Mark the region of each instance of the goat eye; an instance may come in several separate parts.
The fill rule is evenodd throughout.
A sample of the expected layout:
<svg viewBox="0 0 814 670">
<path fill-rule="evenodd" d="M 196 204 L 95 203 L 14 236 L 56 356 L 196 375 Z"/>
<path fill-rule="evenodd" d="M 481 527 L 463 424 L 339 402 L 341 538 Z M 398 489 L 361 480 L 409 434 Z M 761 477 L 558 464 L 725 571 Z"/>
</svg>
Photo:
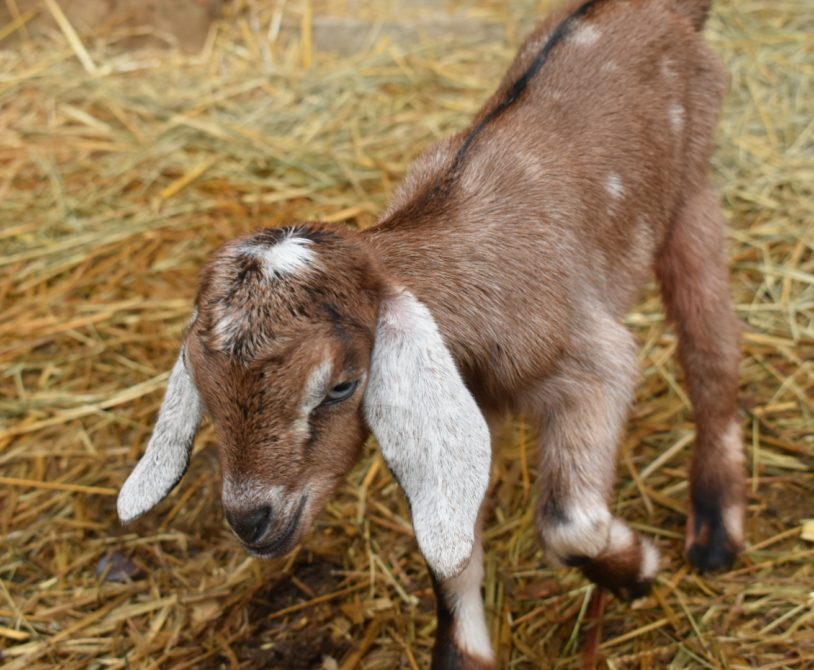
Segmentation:
<svg viewBox="0 0 814 670">
<path fill-rule="evenodd" d="M 358 385 L 358 381 L 348 381 L 335 385 L 327 394 L 325 400 L 325 404 L 335 403 L 343 401 L 351 397 L 355 391 Z"/>
</svg>

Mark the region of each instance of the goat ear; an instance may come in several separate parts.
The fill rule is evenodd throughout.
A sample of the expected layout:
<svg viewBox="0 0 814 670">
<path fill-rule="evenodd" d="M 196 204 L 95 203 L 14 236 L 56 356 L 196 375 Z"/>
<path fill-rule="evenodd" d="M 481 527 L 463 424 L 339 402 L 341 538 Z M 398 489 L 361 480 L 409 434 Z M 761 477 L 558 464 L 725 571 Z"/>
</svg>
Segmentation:
<svg viewBox="0 0 814 670">
<path fill-rule="evenodd" d="M 403 291 L 385 299 L 381 305 L 369 379 L 364 401 L 366 418 L 378 441 L 385 460 L 399 482 L 409 501 L 419 548 L 433 573 L 442 580 L 455 576 L 466 566 L 474 546 L 477 518 L 489 482 L 491 459 L 491 443 L 487 423 L 464 382 L 429 310 L 411 293 Z"/>
<path fill-rule="evenodd" d="M 117 503 L 118 514 L 122 522 L 127 523 L 143 515 L 162 501 L 179 482 L 187 470 L 195 437 L 203 415 L 203 403 L 184 361 L 183 349 L 173 368 L 155 428 L 146 451 L 120 490 Z"/>
</svg>

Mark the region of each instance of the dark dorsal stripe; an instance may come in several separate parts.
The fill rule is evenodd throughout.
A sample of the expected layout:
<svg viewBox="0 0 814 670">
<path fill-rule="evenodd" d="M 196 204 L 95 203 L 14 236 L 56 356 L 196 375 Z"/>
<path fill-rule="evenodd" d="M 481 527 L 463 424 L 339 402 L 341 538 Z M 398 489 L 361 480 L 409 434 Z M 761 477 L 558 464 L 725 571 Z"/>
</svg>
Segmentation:
<svg viewBox="0 0 814 670">
<path fill-rule="evenodd" d="M 526 90 L 531 81 L 543 67 L 553 49 L 569 34 L 575 23 L 603 0 L 588 0 L 558 25 L 532 63 L 519 79 L 513 85 L 506 96 L 478 125 L 467 137 L 455 156 L 451 169 L 453 175 L 459 172 L 469 150 L 483 131 L 519 99 Z"/>
</svg>

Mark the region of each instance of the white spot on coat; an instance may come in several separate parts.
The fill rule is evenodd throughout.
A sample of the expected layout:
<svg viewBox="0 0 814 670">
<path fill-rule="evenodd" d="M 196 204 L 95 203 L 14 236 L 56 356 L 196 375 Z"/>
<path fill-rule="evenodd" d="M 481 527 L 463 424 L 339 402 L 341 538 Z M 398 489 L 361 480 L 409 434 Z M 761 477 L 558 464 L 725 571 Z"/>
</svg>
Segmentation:
<svg viewBox="0 0 814 670">
<path fill-rule="evenodd" d="M 601 36 L 602 32 L 596 25 L 585 22 L 581 22 L 573 33 L 573 40 L 575 44 L 582 46 L 592 46 L 598 41 Z"/>
<path fill-rule="evenodd" d="M 672 103 L 668 110 L 669 119 L 674 132 L 678 133 L 683 129 L 685 121 L 685 109 L 680 103 Z"/>
<path fill-rule="evenodd" d="M 668 80 L 672 80 L 676 77 L 676 73 L 673 62 L 669 58 L 664 57 L 660 63 L 660 68 L 662 76 Z"/>
<path fill-rule="evenodd" d="M 608 193 L 615 199 L 620 199 L 624 194 L 625 190 L 621 179 L 619 175 L 611 171 L 607 176 L 605 187 Z"/>
</svg>

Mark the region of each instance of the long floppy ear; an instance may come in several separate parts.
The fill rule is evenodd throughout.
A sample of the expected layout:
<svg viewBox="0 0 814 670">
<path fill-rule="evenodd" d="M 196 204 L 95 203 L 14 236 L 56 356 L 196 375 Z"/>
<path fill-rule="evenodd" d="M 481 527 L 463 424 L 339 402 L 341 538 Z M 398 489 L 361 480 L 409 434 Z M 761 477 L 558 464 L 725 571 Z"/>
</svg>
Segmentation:
<svg viewBox="0 0 814 670">
<path fill-rule="evenodd" d="M 203 415 L 203 404 L 190 374 L 186 368 L 183 348 L 172 371 L 156 425 L 146 451 L 123 485 L 117 500 L 118 513 L 122 522 L 127 523 L 143 515 L 162 501 L 179 482 L 187 470 L 195 437 Z"/>
<path fill-rule="evenodd" d="M 477 517 L 489 483 L 491 460 L 491 447 L 489 430 L 482 414 L 464 382 L 429 310 L 411 293 L 404 290 L 383 301 L 380 310 L 369 381 L 364 400 L 367 421 L 377 438 L 385 460 L 405 492 L 410 504 L 416 536 L 420 549 L 430 568 L 438 578 L 445 579 L 455 576 L 466 566 L 474 546 Z"/>
</svg>

